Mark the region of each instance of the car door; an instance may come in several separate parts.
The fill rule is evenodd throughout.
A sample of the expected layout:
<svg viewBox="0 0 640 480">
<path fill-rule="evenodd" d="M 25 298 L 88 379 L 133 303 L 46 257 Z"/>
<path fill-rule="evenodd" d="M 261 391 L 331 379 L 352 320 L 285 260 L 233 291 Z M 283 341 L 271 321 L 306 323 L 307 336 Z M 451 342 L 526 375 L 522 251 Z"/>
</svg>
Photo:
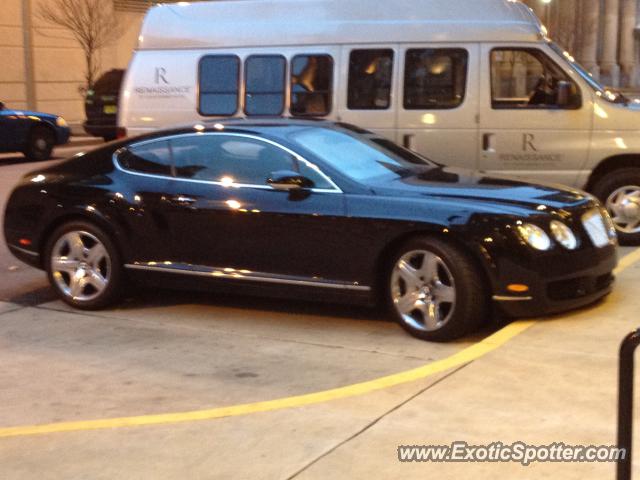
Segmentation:
<svg viewBox="0 0 640 480">
<path fill-rule="evenodd" d="M 481 130 L 479 166 L 481 170 L 500 173 L 529 180 L 542 180 L 574 185 L 588 157 L 592 119 L 591 99 L 572 75 L 560 67 L 561 60 L 553 58 L 554 53 L 543 47 L 527 45 L 518 46 L 482 45 L 481 103 L 480 114 Z M 563 101 L 561 91 L 564 87 L 566 93 Z"/>
<path fill-rule="evenodd" d="M 332 182 L 298 158 L 292 152 L 273 142 L 254 136 L 236 133 L 209 133 L 200 135 L 185 135 L 170 139 L 176 177 L 169 186 L 167 215 L 171 236 L 174 261 L 191 264 L 196 269 L 216 268 L 231 275 L 246 271 L 271 276 L 287 275 L 307 278 L 335 280 L 336 264 L 340 262 L 341 226 L 345 221 L 345 206 L 343 194 Z M 292 192 L 277 190 L 267 184 L 267 179 L 273 171 L 296 170 L 311 178 L 318 188 Z"/>
<path fill-rule="evenodd" d="M 417 44 L 403 47 L 400 51 L 403 65 L 401 103 L 398 107 L 398 142 L 411 149 L 435 161 L 446 165 L 473 169 L 477 169 L 478 120 L 479 54 L 479 44 L 457 44 L 421 45 Z"/>
<path fill-rule="evenodd" d="M 23 145 L 26 140 L 22 131 L 24 129 L 21 124 L 26 121 L 19 119 L 15 112 L 10 110 L 0 110 L 0 151 L 7 152 L 11 152 L 21 150 Z"/>
</svg>

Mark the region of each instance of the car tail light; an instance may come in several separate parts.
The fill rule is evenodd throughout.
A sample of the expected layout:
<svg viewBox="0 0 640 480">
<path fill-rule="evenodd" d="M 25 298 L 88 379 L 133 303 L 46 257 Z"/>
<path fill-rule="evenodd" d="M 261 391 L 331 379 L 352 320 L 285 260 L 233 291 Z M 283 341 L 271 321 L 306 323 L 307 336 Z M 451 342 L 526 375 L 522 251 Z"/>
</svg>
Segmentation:
<svg viewBox="0 0 640 480">
<path fill-rule="evenodd" d="M 127 137 L 127 132 L 126 128 L 122 127 L 118 127 L 117 129 L 116 138 L 119 139 L 123 139 Z"/>
</svg>

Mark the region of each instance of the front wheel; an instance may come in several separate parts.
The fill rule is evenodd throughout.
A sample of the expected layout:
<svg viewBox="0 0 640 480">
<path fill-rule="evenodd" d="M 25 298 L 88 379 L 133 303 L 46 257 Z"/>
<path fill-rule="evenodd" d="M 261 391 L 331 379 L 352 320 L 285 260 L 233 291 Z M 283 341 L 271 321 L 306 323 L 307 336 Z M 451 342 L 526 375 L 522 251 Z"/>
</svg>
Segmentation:
<svg viewBox="0 0 640 480">
<path fill-rule="evenodd" d="M 52 235 L 46 246 L 46 262 L 49 281 L 61 299 L 75 308 L 91 310 L 103 308 L 111 304 L 118 298 L 123 280 L 123 269 L 119 253 L 109 236 L 93 224 L 85 222 L 71 222 L 57 229 Z"/>
<path fill-rule="evenodd" d="M 640 168 L 633 167 L 616 170 L 607 174 L 596 183 L 592 192 L 604 203 L 614 223 L 621 245 L 640 245 Z"/>
<path fill-rule="evenodd" d="M 477 329 L 482 322 L 487 311 L 487 298 L 480 273 L 469 257 L 459 249 L 439 239 L 426 237 L 413 239 L 405 244 L 394 257 L 389 275 L 388 298 L 391 310 L 399 324 L 412 335 L 421 339 L 431 341 L 450 341 L 472 332 Z"/>
<path fill-rule="evenodd" d="M 27 159 L 34 161 L 42 161 L 50 159 L 55 142 L 55 137 L 52 131 L 46 127 L 39 126 L 32 129 L 24 153 Z"/>
</svg>

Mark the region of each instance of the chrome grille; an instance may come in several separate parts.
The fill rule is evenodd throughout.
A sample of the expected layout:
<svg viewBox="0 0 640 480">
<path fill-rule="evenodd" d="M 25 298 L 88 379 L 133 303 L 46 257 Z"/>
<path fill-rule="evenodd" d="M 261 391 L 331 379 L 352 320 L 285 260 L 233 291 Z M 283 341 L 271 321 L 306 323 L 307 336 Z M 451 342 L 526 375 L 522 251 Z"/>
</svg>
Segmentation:
<svg viewBox="0 0 640 480">
<path fill-rule="evenodd" d="M 610 240 L 601 212 L 595 209 L 588 212 L 582 216 L 582 220 L 584 227 L 588 234 L 592 242 L 596 247 L 601 248 L 610 244 Z"/>
</svg>

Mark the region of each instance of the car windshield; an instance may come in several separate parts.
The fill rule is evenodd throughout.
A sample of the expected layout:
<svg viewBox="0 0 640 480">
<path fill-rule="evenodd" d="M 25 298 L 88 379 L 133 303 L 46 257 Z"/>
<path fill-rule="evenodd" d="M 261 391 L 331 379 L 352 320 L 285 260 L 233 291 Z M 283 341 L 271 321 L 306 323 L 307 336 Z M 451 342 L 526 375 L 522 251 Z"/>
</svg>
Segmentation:
<svg viewBox="0 0 640 480">
<path fill-rule="evenodd" d="M 294 132 L 289 135 L 290 140 L 304 149 L 314 154 L 326 163 L 351 179 L 362 183 L 385 181 L 406 177 L 432 168 L 437 166 L 427 159 L 386 139 L 379 137 L 372 137 L 345 131 L 322 128 L 305 128 Z"/>
<path fill-rule="evenodd" d="M 626 97 L 619 92 L 615 92 L 608 89 L 601 84 L 594 78 L 592 74 L 579 63 L 575 59 L 572 55 L 554 42 L 550 42 L 549 45 L 558 55 L 562 57 L 569 66 L 581 76 L 596 93 L 599 96 L 613 103 L 624 103 L 627 101 Z"/>
</svg>

